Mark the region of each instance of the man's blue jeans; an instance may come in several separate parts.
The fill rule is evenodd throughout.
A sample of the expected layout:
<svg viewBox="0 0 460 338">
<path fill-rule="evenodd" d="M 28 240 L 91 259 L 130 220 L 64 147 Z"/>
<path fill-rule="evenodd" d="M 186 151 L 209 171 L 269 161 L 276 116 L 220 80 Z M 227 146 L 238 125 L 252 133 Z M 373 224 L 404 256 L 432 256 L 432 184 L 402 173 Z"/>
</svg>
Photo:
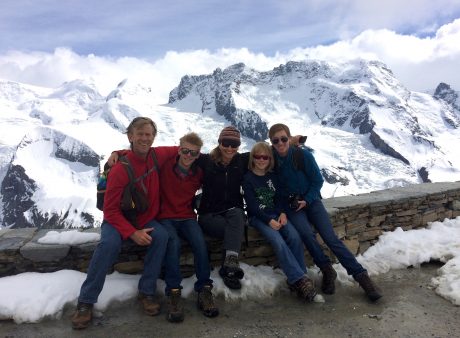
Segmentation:
<svg viewBox="0 0 460 338">
<path fill-rule="evenodd" d="M 85 303 L 92 304 L 96 303 L 99 295 L 103 288 L 107 273 L 116 261 L 121 250 L 123 241 L 119 232 L 111 225 L 104 221 L 101 227 L 101 239 L 94 252 L 89 266 L 86 279 L 81 287 L 80 294 L 78 301 Z M 145 225 L 145 228 L 155 228 L 150 234 L 152 237 L 152 243 L 147 247 L 147 251 L 144 260 L 144 270 L 138 284 L 139 292 L 148 295 L 154 295 L 156 291 L 156 283 L 161 271 L 164 256 L 167 252 L 169 235 L 162 225 L 154 220 Z M 128 240 L 135 244 L 129 238 Z"/>
<path fill-rule="evenodd" d="M 197 219 L 164 219 L 160 221 L 164 227 L 168 232 L 171 239 L 179 243 L 181 238 L 188 242 L 194 255 L 195 275 L 196 273 L 197 280 L 194 286 L 195 291 L 200 292 L 205 285 L 212 285 L 213 282 L 210 278 L 210 265 L 208 255 L 207 246 L 201 228 L 196 220 Z M 165 264 L 170 264 L 169 269 L 171 273 L 171 277 L 175 283 L 180 283 L 182 279 L 180 270 L 179 259 L 175 263 L 165 257 Z M 178 247 L 177 257 L 180 258 L 180 244 Z"/>
<path fill-rule="evenodd" d="M 321 200 L 315 200 L 311 204 L 297 212 L 294 210 L 289 210 L 286 214 L 299 233 L 307 249 L 312 256 L 315 263 L 320 269 L 325 266 L 331 263 L 330 258 L 326 256 L 316 238 L 315 228 L 325 243 L 331 250 L 345 269 L 349 275 L 355 276 L 360 273 L 366 271 L 335 233 L 328 214 Z"/>
<path fill-rule="evenodd" d="M 304 258 L 304 250 L 302 240 L 299 234 L 293 225 L 289 222 L 278 230 L 275 230 L 265 223 L 256 217 L 252 217 L 249 222 L 249 224 L 260 232 L 272 246 L 280 265 L 287 278 L 288 284 L 293 284 L 304 276 L 306 272 L 306 268 Z"/>
</svg>

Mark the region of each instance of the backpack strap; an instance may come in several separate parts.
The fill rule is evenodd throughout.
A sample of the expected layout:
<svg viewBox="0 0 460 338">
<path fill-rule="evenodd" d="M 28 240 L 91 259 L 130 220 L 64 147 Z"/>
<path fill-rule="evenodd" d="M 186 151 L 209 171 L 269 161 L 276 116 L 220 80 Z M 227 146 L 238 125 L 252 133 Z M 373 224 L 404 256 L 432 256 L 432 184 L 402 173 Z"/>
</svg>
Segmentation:
<svg viewBox="0 0 460 338">
<path fill-rule="evenodd" d="M 155 152 L 152 148 L 151 155 L 152 159 L 154 163 L 154 165 L 147 171 L 142 175 L 136 178 L 131 164 L 126 156 L 121 156 L 119 160 L 122 164 L 123 163 L 128 174 L 130 180 L 130 184 L 131 186 L 135 184 L 136 183 L 140 182 L 140 184 L 144 193 L 147 194 L 147 189 L 143 181 L 144 179 L 154 171 L 159 171 L 159 167 L 158 160 L 156 156 Z"/>
</svg>

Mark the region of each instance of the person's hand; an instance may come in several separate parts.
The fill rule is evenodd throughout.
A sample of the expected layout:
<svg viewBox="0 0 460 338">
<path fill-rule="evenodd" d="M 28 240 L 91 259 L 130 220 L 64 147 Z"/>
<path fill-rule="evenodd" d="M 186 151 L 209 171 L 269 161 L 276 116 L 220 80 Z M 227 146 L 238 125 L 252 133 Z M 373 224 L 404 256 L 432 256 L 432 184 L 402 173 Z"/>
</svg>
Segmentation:
<svg viewBox="0 0 460 338">
<path fill-rule="evenodd" d="M 117 162 L 119 157 L 118 152 L 114 151 L 114 153 L 113 151 L 107 161 L 108 165 L 111 167 Z"/>
<path fill-rule="evenodd" d="M 281 213 L 279 216 L 278 221 L 282 226 L 286 225 L 287 223 L 287 217 L 285 213 Z"/>
<path fill-rule="evenodd" d="M 148 234 L 154 230 L 154 228 L 146 228 L 144 229 L 136 230 L 130 237 L 135 243 L 141 246 L 145 246 L 150 245 L 152 241 L 152 237 Z"/>
<path fill-rule="evenodd" d="M 298 209 L 297 207 L 296 212 L 302 209 L 302 208 L 306 208 L 307 206 L 307 202 L 303 200 L 299 200 L 298 203 Z"/>
<path fill-rule="evenodd" d="M 278 231 L 282 226 L 279 222 L 274 219 L 270 220 L 269 224 L 271 228 Z"/>
</svg>

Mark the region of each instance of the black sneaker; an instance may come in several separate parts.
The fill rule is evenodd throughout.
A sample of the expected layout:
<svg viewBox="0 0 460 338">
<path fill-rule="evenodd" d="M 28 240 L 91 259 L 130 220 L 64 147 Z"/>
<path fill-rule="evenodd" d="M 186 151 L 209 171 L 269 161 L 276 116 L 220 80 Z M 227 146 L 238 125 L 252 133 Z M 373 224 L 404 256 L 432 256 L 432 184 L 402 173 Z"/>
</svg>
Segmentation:
<svg viewBox="0 0 460 338">
<path fill-rule="evenodd" d="M 183 309 L 180 303 L 181 303 L 181 290 L 179 289 L 172 289 L 171 288 L 169 296 L 168 294 L 167 307 L 167 320 L 170 322 L 182 322 L 184 319 L 184 314 Z"/>
<path fill-rule="evenodd" d="M 239 264 L 238 257 L 235 255 L 227 255 L 224 261 L 223 266 L 225 269 L 226 275 L 229 277 L 234 277 L 238 279 L 242 279 L 244 276 L 244 272 L 241 268 Z"/>
<path fill-rule="evenodd" d="M 236 290 L 241 289 L 241 283 L 240 279 L 234 276 L 234 273 L 230 273 L 228 272 L 226 267 L 224 266 L 219 269 L 219 274 L 221 277 L 224 283 L 228 288 Z"/>
<path fill-rule="evenodd" d="M 205 316 L 210 317 L 215 317 L 219 315 L 219 311 L 217 307 L 215 306 L 214 302 L 214 298 L 212 292 L 212 286 L 210 285 L 205 285 L 202 290 L 198 292 L 197 303 L 198 308 L 202 311 Z"/>
</svg>

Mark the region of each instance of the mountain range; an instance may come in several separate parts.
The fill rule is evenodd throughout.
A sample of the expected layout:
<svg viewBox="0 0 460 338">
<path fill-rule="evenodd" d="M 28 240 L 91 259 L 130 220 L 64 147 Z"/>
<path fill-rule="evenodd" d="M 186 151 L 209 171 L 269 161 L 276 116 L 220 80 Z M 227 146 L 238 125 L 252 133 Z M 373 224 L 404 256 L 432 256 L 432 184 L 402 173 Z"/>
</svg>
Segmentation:
<svg viewBox="0 0 460 338">
<path fill-rule="evenodd" d="M 291 61 L 268 71 L 261 72 L 247 67 L 241 63 L 203 75 L 182 77 L 177 87 L 172 89 L 163 103 L 154 99 L 155 95 L 147 85 L 124 78 L 108 95 L 101 95 L 93 83 L 81 80 L 64 83 L 59 88 L 44 88 L 8 81 L 0 81 L 0 118 L 2 129 L 0 137 L 0 226 L 5 227 L 24 227 L 33 226 L 45 228 L 87 227 L 100 225 L 102 214 L 95 206 L 95 186 L 100 168 L 111 151 L 129 147 L 124 130 L 135 116 L 149 116 L 157 123 L 159 132 L 154 145 L 177 145 L 179 137 L 190 131 L 198 132 L 205 142 L 203 150 L 208 151 L 215 147 L 220 130 L 227 125 L 235 125 L 243 135 L 241 151 L 248 151 L 255 142 L 267 139 L 268 128 L 274 123 L 283 122 L 290 126 L 293 134 L 308 135 L 307 145 L 312 148 L 326 182 L 322 190 L 323 197 L 349 195 L 416 183 L 460 180 L 460 157 L 457 149 L 460 139 L 460 93 L 443 82 L 431 93 L 412 92 L 403 85 L 386 65 L 378 61 L 357 60 L 341 64 L 311 60 L 300 62 Z"/>
</svg>

